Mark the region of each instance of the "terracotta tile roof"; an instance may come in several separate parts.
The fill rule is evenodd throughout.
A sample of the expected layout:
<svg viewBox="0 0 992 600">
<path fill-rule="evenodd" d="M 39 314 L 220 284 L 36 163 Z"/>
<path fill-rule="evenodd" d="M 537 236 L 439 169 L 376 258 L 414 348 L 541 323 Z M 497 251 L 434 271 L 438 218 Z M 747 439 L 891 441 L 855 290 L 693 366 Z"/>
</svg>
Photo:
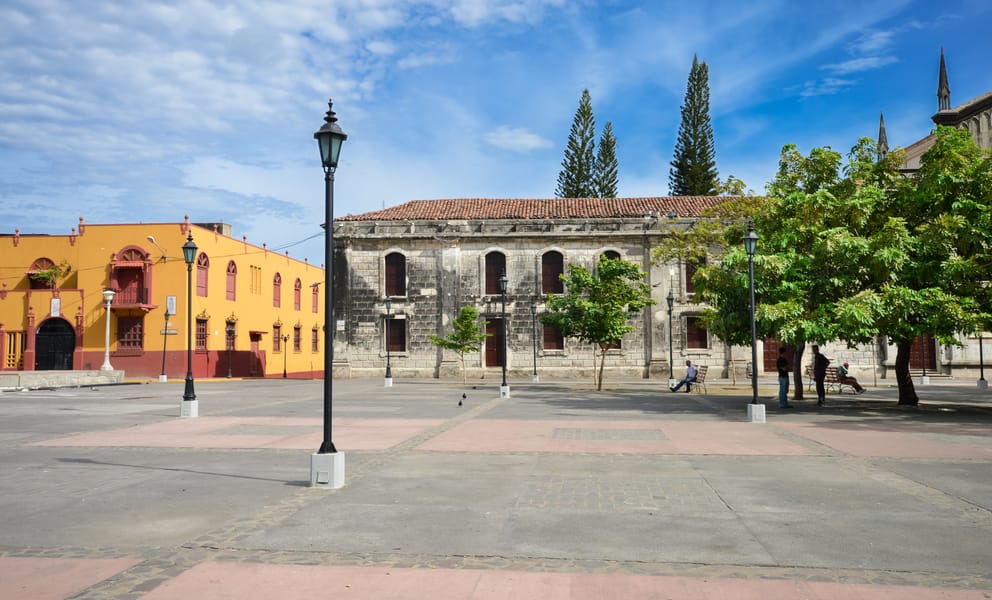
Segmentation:
<svg viewBox="0 0 992 600">
<path fill-rule="evenodd" d="M 354 215 L 348 215 L 334 219 L 341 221 L 440 220 L 453 220 L 548 219 L 591 218 L 641 218 L 648 211 L 656 211 L 663 216 L 673 210 L 678 217 L 699 216 L 703 210 L 728 199 L 728 197 L 702 196 L 674 196 L 672 197 L 616 198 L 605 199 L 593 198 L 512 199 L 458 199 L 414 200 L 390 208 Z"/>
</svg>

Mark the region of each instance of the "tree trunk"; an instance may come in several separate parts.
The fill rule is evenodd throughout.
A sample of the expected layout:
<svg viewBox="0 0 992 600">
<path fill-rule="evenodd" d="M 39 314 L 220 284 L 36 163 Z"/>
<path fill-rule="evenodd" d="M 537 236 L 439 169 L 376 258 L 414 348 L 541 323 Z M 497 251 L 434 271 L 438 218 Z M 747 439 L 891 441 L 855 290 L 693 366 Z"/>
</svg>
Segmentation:
<svg viewBox="0 0 992 600">
<path fill-rule="evenodd" d="M 467 387 L 467 374 L 464 354 L 460 354 L 461 367 L 463 375 L 463 385 Z"/>
<path fill-rule="evenodd" d="M 912 345 L 912 340 L 897 342 L 897 354 L 895 364 L 895 371 L 898 387 L 899 396 L 898 405 L 904 405 L 917 406 L 919 402 L 910 372 L 910 353 Z"/>
<path fill-rule="evenodd" d="M 603 373 L 605 365 L 606 349 L 601 347 L 601 357 L 599 369 L 598 384 L 597 391 L 601 391 L 602 387 L 603 379 Z"/>
<path fill-rule="evenodd" d="M 805 341 L 795 345 L 792 359 L 793 375 L 793 399 L 799 401 L 804 400 L 804 388 L 803 383 L 804 369 L 802 361 L 806 344 Z"/>
</svg>

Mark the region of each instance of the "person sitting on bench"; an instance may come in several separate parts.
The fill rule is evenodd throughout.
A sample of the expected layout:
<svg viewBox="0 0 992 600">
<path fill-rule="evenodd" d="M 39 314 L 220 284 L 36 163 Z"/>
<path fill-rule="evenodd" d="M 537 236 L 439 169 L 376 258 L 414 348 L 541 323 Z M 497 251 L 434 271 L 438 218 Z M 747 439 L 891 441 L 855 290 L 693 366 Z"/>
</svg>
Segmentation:
<svg viewBox="0 0 992 600">
<path fill-rule="evenodd" d="M 686 387 L 686 393 L 691 392 L 691 383 L 696 380 L 697 372 L 698 371 L 696 366 L 692 364 L 691 360 L 686 360 L 687 371 L 685 377 L 681 380 L 680 380 L 676 386 L 669 388 L 673 392 L 677 392 L 684 384 Z"/>
<path fill-rule="evenodd" d="M 859 394 L 863 393 L 865 390 L 859 383 L 856 378 L 853 377 L 848 374 L 849 363 L 844 361 L 843 365 L 837 367 L 838 377 L 839 384 L 849 385 Z"/>
</svg>

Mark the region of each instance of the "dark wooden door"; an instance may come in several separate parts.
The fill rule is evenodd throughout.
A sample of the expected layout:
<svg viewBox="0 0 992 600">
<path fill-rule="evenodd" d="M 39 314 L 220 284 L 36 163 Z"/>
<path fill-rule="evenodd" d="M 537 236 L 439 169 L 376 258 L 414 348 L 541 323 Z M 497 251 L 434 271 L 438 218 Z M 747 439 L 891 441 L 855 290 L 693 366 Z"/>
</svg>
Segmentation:
<svg viewBox="0 0 992 600">
<path fill-rule="evenodd" d="M 487 367 L 503 367 L 504 361 L 503 323 L 502 318 L 490 318 L 486 327 L 487 335 L 485 349 L 485 363 Z"/>
<path fill-rule="evenodd" d="M 72 360 L 75 347 L 75 335 L 72 327 L 65 319 L 55 318 L 45 321 L 38 329 L 36 335 L 36 349 L 35 370 L 73 370 Z"/>
<path fill-rule="evenodd" d="M 936 348 L 934 338 L 928 334 L 924 334 L 915 339 L 910 351 L 910 369 L 920 369 L 924 368 L 924 361 L 928 370 L 936 370 Z"/>
</svg>

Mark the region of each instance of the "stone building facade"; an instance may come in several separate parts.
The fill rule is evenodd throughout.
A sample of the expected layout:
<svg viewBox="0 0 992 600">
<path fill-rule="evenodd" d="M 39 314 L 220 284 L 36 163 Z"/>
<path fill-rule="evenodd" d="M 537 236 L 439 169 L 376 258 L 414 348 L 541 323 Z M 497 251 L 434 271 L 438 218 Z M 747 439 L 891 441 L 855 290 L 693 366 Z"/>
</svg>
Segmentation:
<svg viewBox="0 0 992 600">
<path fill-rule="evenodd" d="M 686 227 L 720 199 L 710 197 L 662 197 L 615 199 L 478 199 L 415 201 L 379 211 L 337 218 L 335 226 L 335 281 L 336 305 L 335 371 L 338 376 L 382 376 L 388 359 L 393 377 L 455 377 L 461 373 L 456 354 L 431 345 L 430 336 L 445 336 L 463 305 L 474 306 L 488 323 L 485 351 L 468 356 L 466 362 L 470 378 L 499 378 L 503 363 L 502 321 L 505 309 L 497 280 L 506 273 L 506 367 L 510 377 L 548 376 L 592 379 L 595 347 L 565 338 L 539 322 L 549 292 L 561 292 L 559 275 L 573 263 L 592 269 L 603 254 L 633 262 L 645 272 L 655 303 L 633 319 L 634 330 L 624 337 L 620 347 L 606 352 L 607 377 L 669 377 L 670 353 L 678 376 L 686 359 L 713 366 L 712 376 L 727 375 L 729 349 L 696 321 L 702 307 L 694 302 L 690 275 L 684 264 L 651 265 L 650 250 L 671 228 Z M 674 298 L 670 330 L 666 297 L 671 289 Z"/>
</svg>

